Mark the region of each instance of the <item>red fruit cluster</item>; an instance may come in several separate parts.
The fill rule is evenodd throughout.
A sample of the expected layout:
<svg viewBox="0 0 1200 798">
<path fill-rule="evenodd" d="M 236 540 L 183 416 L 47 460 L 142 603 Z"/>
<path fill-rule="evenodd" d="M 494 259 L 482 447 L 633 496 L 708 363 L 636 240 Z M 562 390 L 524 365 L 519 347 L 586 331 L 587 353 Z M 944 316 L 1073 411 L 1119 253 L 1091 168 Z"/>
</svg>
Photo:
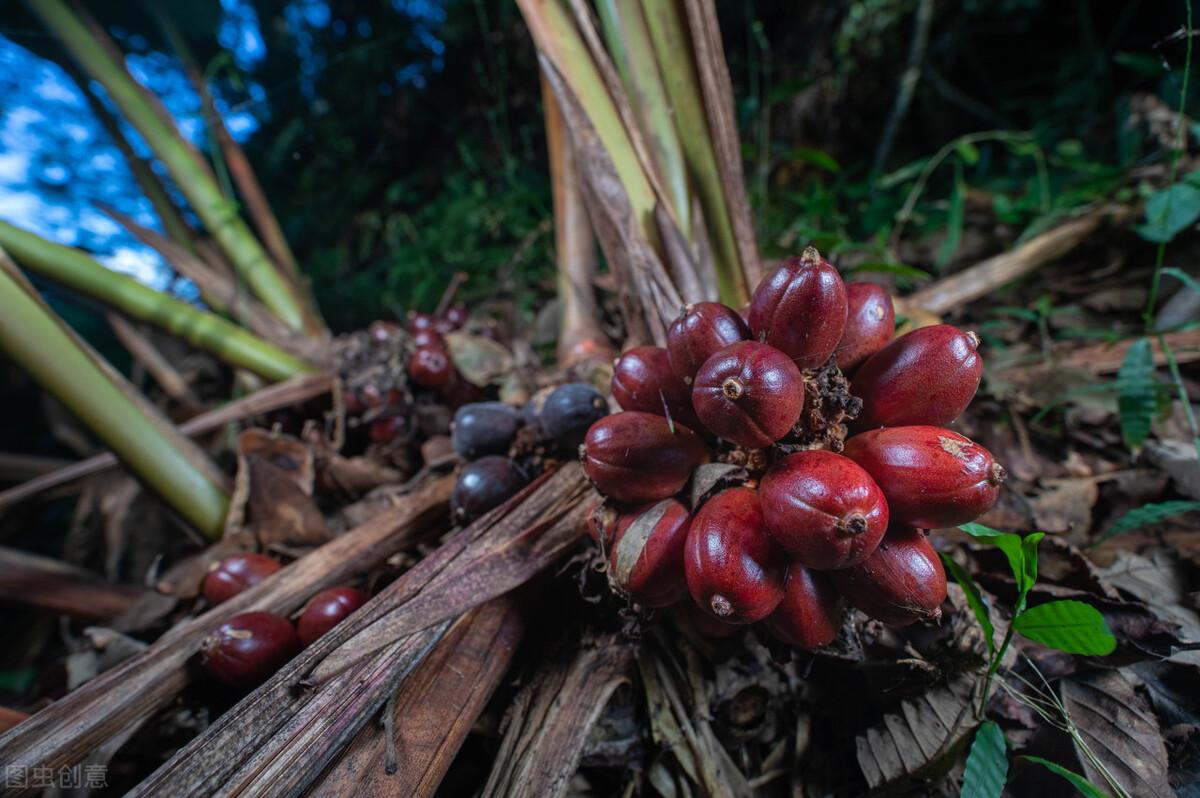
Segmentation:
<svg viewBox="0 0 1200 798">
<path fill-rule="evenodd" d="M 995 503 L 1005 472 L 986 449 L 945 427 L 970 404 L 983 373 L 976 336 L 945 325 L 926 326 L 895 339 L 895 314 L 887 291 L 871 283 L 844 284 L 836 269 L 811 248 L 782 264 L 756 288 L 745 321 L 736 311 L 712 301 L 689 305 L 668 331 L 667 348 L 643 346 L 628 350 L 615 363 L 611 392 L 624 411 L 593 423 L 580 450 L 585 473 L 606 499 L 592 519 L 593 533 L 607 554 L 610 581 L 616 590 L 648 608 L 669 607 L 687 595 L 711 618 L 727 625 L 759 622 L 787 644 L 810 648 L 829 644 L 838 633 L 844 599 L 878 621 L 898 625 L 939 618 L 947 581 L 939 558 L 922 529 L 957 525 L 977 518 Z M 862 408 L 840 453 L 801 446 L 813 415 L 805 410 L 816 372 L 843 372 Z M 763 465 L 761 477 L 689 504 L 684 492 L 697 468 L 715 459 Z"/>
<path fill-rule="evenodd" d="M 452 406 L 458 406 L 477 400 L 480 395 L 479 389 L 460 375 L 453 362 L 443 336 L 447 333 L 460 329 L 467 321 L 467 312 L 464 306 L 457 305 L 450 308 L 440 317 L 427 313 L 409 311 L 407 323 L 415 348 L 408 360 L 407 369 L 409 378 L 415 385 L 438 393 Z"/>
</svg>

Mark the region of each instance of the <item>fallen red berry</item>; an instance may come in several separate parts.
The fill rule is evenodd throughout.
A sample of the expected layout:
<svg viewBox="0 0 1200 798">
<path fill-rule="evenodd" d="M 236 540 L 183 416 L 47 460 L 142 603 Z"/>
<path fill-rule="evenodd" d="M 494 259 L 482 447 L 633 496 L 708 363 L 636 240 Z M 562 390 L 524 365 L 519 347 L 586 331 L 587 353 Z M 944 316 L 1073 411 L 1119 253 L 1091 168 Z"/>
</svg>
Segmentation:
<svg viewBox="0 0 1200 798">
<path fill-rule="evenodd" d="M 219 604 L 254 586 L 283 567 L 279 562 L 265 555 L 254 553 L 243 553 L 229 556 L 212 566 L 206 575 L 203 584 L 202 591 L 205 598 L 211 605 Z"/>
<path fill-rule="evenodd" d="M 350 587 L 334 587 L 322 591 L 313 597 L 304 608 L 296 624 L 296 631 L 302 645 L 307 646 L 319 638 L 367 602 L 369 597 L 360 590 Z"/>
<path fill-rule="evenodd" d="M 797 258 L 791 258 L 783 263 L 759 285 L 751 300 L 749 312 L 749 326 L 756 339 L 776 347 L 792 358 L 800 369 L 816 368 L 826 362 L 833 353 L 842 337 L 847 320 L 847 303 L 845 287 L 836 269 L 821 257 L 815 248 L 809 247 Z"/>
<path fill-rule="evenodd" d="M 976 350 L 979 342 L 974 333 L 964 333 L 949 325 L 933 325 L 915 330 L 896 340 L 869 358 L 854 375 L 850 392 L 863 400 L 863 408 L 853 427 L 859 430 L 884 426 L 925 425 L 943 426 L 950 423 L 966 409 L 977 391 L 982 374 L 983 364 Z"/>
<path fill-rule="evenodd" d="M 688 595 L 684 569 L 684 549 L 691 517 L 686 506 L 677 499 L 667 499 L 657 503 L 632 510 L 619 516 L 608 544 L 610 582 L 620 591 L 647 608 L 662 608 L 672 605 Z"/>
<path fill-rule="evenodd" d="M 801 415 L 805 395 L 802 376 L 789 357 L 771 346 L 751 341 L 744 341 L 729 346 L 711 357 L 697 373 L 692 393 L 692 400 L 696 413 L 705 427 L 720 437 L 750 449 L 766 447 L 788 434 Z"/>
<path fill-rule="evenodd" d="M 664 417 L 644 412 L 626 411 L 605 417 L 592 425 L 587 434 L 580 453 L 585 473 L 601 493 L 621 502 L 638 503 L 657 501 L 668 498 L 681 490 L 690 478 L 693 469 L 711 458 L 707 448 L 697 435 L 684 425 L 676 423 L 672 428 Z"/>
<path fill-rule="evenodd" d="M 868 358 L 887 345 L 895 333 L 895 315 L 892 300 L 887 291 L 877 284 L 868 282 L 846 283 L 848 314 L 845 330 L 836 350 L 836 363 L 844 373 L 850 374 Z"/>
<path fill-rule="evenodd" d="M 720 620 L 736 623 L 750 623 L 763 619 L 777 608 L 784 596 L 783 584 L 786 568 L 784 556 L 767 534 L 758 497 L 754 490 L 742 487 L 727 489 L 708 500 L 694 517 L 687 536 L 685 569 L 689 591 L 697 604 Z"/>
<path fill-rule="evenodd" d="M 907 527 L 893 527 L 870 558 L 857 567 L 831 573 L 834 583 L 850 603 L 870 617 L 891 625 L 907 625 L 917 621 L 936 620 L 941 616 L 940 606 L 947 598 L 947 584 L 943 566 L 937 553 L 921 531 Z"/>
<path fill-rule="evenodd" d="M 667 343 L 670 365 L 674 372 L 689 387 L 700 368 L 712 355 L 733 344 L 750 338 L 750 332 L 741 316 L 729 307 L 715 302 L 702 302 L 687 305 L 668 330 Z"/>
<path fill-rule="evenodd" d="M 868 431 L 846 440 L 844 453 L 870 474 L 885 496 L 892 524 L 906 524 L 922 528 L 950 527 L 971 521 L 983 514 L 995 504 L 1006 473 L 985 448 L 950 430 L 931 426 L 907 426 Z"/>
<path fill-rule="evenodd" d="M 862 562 L 873 552 L 887 530 L 889 513 L 884 495 L 869 474 L 850 459 L 828 451 L 814 450 L 791 454 L 774 465 L 761 481 L 760 493 L 765 521 L 773 538 L 793 559 L 810 568 L 824 570 L 846 568 Z"/>
<path fill-rule="evenodd" d="M 408 375 L 417 385 L 430 389 L 439 389 L 449 386 L 455 376 L 455 371 L 451 360 L 445 349 L 435 346 L 430 346 L 417 349 L 412 355 L 408 364 Z"/>
<path fill-rule="evenodd" d="M 266 612 L 248 612 L 234 616 L 222 624 L 202 641 L 200 648 L 201 666 L 211 678 L 229 686 L 245 688 L 254 687 L 266 680 L 297 653 L 300 647 L 298 638 L 291 622 L 281 616 Z"/>
<path fill-rule="evenodd" d="M 840 629 L 843 612 L 843 599 L 826 574 L 809 570 L 794 562 L 789 566 L 784 585 L 784 598 L 775 611 L 765 619 L 764 625 L 781 642 L 807 649 L 813 649 L 828 645 L 836 638 Z"/>
</svg>

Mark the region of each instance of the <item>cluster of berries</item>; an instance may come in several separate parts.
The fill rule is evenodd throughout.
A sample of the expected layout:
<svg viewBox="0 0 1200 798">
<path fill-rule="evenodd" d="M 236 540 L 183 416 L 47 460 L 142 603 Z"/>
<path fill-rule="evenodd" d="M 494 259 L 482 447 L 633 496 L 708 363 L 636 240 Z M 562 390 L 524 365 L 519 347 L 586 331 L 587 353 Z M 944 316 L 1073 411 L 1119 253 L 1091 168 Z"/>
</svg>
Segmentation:
<svg viewBox="0 0 1200 798">
<path fill-rule="evenodd" d="M 977 518 L 995 503 L 1005 472 L 986 449 L 945 427 L 967 408 L 983 374 L 977 337 L 944 324 L 921 328 L 894 339 L 894 309 L 886 291 L 870 282 L 845 285 L 836 269 L 811 248 L 782 264 L 758 286 L 745 315 L 714 302 L 689 305 L 669 329 L 666 347 L 638 347 L 625 352 L 615 364 L 611 393 L 624 410 L 592 425 L 579 452 L 587 476 L 606 499 L 593 518 L 593 534 L 605 549 L 613 588 L 646 607 L 665 608 L 689 597 L 714 619 L 731 625 L 760 622 L 785 643 L 810 648 L 830 644 L 840 627 L 844 599 L 880 622 L 901 625 L 939 617 L 947 586 L 942 564 L 922 530 L 957 525 Z M 813 382 L 836 365 L 850 380 L 848 393 L 862 404 L 841 434 L 816 438 Z M 714 460 L 756 465 L 744 483 L 688 500 L 683 492 L 698 468 Z"/>
</svg>

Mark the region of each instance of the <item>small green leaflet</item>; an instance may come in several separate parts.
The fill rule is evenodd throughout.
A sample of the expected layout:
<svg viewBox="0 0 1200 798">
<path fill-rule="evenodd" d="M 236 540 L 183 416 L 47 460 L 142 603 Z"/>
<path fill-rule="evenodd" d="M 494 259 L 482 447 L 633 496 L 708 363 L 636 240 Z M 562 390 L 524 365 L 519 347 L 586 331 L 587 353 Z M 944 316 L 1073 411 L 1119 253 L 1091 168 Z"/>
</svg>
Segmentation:
<svg viewBox="0 0 1200 798">
<path fill-rule="evenodd" d="M 1149 435 L 1151 423 L 1157 408 L 1158 387 L 1150 342 L 1148 338 L 1139 338 L 1129 349 L 1118 372 L 1116 383 L 1121 430 L 1127 446 L 1131 449 L 1138 449 Z"/>
<path fill-rule="evenodd" d="M 1014 628 L 1024 636 L 1052 648 L 1072 654 L 1095 655 L 1108 655 L 1116 648 L 1116 639 L 1109 630 L 1103 616 L 1092 606 L 1079 601 L 1061 600 L 1041 604 L 1027 609 L 1016 616 L 1013 622 Z"/>
<path fill-rule="evenodd" d="M 963 782 L 959 798 L 999 798 L 1003 791 L 1007 777 L 1008 764 L 1005 738 L 999 726 L 994 721 L 985 721 L 978 729 L 966 761 Z"/>
<path fill-rule="evenodd" d="M 1147 200 L 1145 209 L 1147 223 L 1136 228 L 1136 232 L 1146 240 L 1156 243 L 1166 243 L 1173 239 L 1176 235 L 1192 226 L 1200 217 L 1200 189 L 1186 182 L 1181 182 L 1152 193 Z"/>
<path fill-rule="evenodd" d="M 1167 267 L 1162 270 L 1162 275 L 1173 277 L 1183 283 L 1193 291 L 1200 293 L 1200 282 L 1187 273 L 1179 269 L 1172 267 Z"/>
<path fill-rule="evenodd" d="M 973 612 L 984 632 L 989 655 L 989 659 L 994 653 L 994 627 L 990 620 L 988 608 L 977 586 L 969 574 L 948 554 L 941 551 L 940 555 L 946 568 L 962 589 Z"/>
<path fill-rule="evenodd" d="M 1171 517 L 1200 509 L 1200 501 L 1175 500 L 1165 502 L 1148 504 L 1130 511 L 1119 518 L 1110 529 L 1092 541 L 1094 545 L 1126 532 L 1160 522 Z"/>
<path fill-rule="evenodd" d="M 1098 788 L 1081 775 L 1043 758 L 1034 756 L 1022 756 L 1021 759 L 1040 764 L 1069 782 L 1081 793 L 1088 798 L 1112 798 L 1109 794 Z"/>
<path fill-rule="evenodd" d="M 1045 534 L 1038 531 L 1024 538 L 1015 534 L 1002 532 L 977 523 L 960 524 L 960 529 L 981 542 L 997 546 L 1005 554 L 1017 585 L 1019 594 L 1017 608 L 1018 613 L 1023 606 L 1026 595 L 1036 579 L 1037 569 L 1037 558 L 1036 547 Z"/>
</svg>

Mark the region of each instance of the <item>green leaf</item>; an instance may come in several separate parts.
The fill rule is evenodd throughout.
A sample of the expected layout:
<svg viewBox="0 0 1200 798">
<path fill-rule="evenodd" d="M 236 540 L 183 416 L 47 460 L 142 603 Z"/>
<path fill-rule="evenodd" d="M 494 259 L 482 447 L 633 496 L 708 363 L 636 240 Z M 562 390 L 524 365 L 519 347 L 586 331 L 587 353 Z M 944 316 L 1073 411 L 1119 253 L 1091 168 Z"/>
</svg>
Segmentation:
<svg viewBox="0 0 1200 798">
<path fill-rule="evenodd" d="M 1013 622 L 1014 628 L 1024 636 L 1050 647 L 1068 653 L 1090 655 L 1108 655 L 1116 648 L 1116 641 L 1100 612 L 1090 605 L 1075 600 L 1060 600 L 1034 606 L 1017 615 Z"/>
<path fill-rule="evenodd" d="M 1149 197 L 1146 203 L 1146 224 L 1135 228 L 1136 232 L 1146 240 L 1157 243 L 1166 243 L 1191 226 L 1200 218 L 1200 189 L 1185 181 L 1154 192 Z"/>
<path fill-rule="evenodd" d="M 1149 435 L 1151 425 L 1157 406 L 1158 388 L 1150 342 L 1148 338 L 1139 338 L 1129 349 L 1118 372 L 1116 383 L 1121 429 L 1126 444 L 1132 449 L 1138 449 Z"/>
<path fill-rule="evenodd" d="M 940 555 L 946 568 L 962 589 L 973 612 L 984 632 L 989 658 L 994 654 L 994 627 L 990 620 L 988 607 L 972 577 L 947 553 L 941 552 Z"/>
<path fill-rule="evenodd" d="M 1172 267 L 1162 268 L 1162 274 L 1173 277 L 1195 292 L 1200 293 L 1200 282 L 1187 273 L 1179 269 Z"/>
<path fill-rule="evenodd" d="M 955 144 L 955 149 L 961 159 L 969 166 L 975 165 L 980 160 L 980 153 L 978 147 L 970 141 L 965 139 L 961 139 Z"/>
<path fill-rule="evenodd" d="M 1020 757 L 1022 759 L 1039 764 L 1071 783 L 1079 792 L 1088 798 L 1112 798 L 1108 793 L 1092 784 L 1083 776 L 1046 759 L 1029 755 Z"/>
<path fill-rule="evenodd" d="M 997 546 L 1005 555 L 1008 561 L 1019 592 L 1022 595 L 1028 591 L 1024 551 L 1022 547 L 1022 538 L 1015 534 L 1002 532 L 977 523 L 967 523 L 958 527 L 963 531 L 984 543 Z"/>
<path fill-rule="evenodd" d="M 1126 532 L 1156 523 L 1171 517 L 1200 509 L 1200 501 L 1175 500 L 1165 502 L 1148 504 L 1130 511 L 1119 518 L 1110 529 L 1093 540 L 1094 545 Z"/>
<path fill-rule="evenodd" d="M 1003 732 L 994 721 L 985 721 L 979 726 L 966 761 L 962 787 L 960 793 L 960 798 L 999 798 L 1003 791 L 1006 782 L 1008 766 L 1006 744 Z"/>
<path fill-rule="evenodd" d="M 1018 581 L 1020 590 L 1015 612 L 1019 613 L 1024 610 L 1026 597 L 1029 591 L 1036 582 L 1038 569 L 1038 557 L 1037 548 L 1039 543 L 1045 536 L 1045 532 L 1035 532 L 1021 539 L 1022 563 L 1022 579 Z"/>
<path fill-rule="evenodd" d="M 802 147 L 796 147 L 789 150 L 787 154 L 790 159 L 807 163 L 835 174 L 841 171 L 841 166 L 834 158 L 823 151 L 817 149 Z"/>
<path fill-rule="evenodd" d="M 935 267 L 940 271 L 947 265 L 957 250 L 961 241 L 964 223 L 965 209 L 965 201 L 967 189 L 963 176 L 962 164 L 956 160 L 954 164 L 955 174 L 955 180 L 950 199 L 950 206 L 947 221 L 946 235 L 935 261 Z"/>
</svg>

